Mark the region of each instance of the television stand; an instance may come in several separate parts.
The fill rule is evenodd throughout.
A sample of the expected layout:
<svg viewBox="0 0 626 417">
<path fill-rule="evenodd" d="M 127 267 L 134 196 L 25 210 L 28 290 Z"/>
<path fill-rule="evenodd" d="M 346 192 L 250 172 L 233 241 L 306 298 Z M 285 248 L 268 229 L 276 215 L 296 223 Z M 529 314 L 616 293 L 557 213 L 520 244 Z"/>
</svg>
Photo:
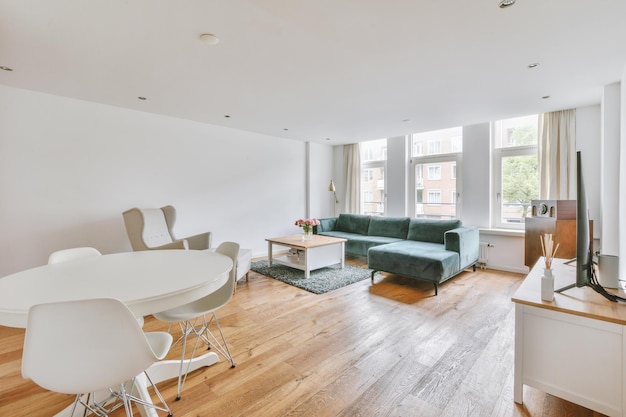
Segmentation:
<svg viewBox="0 0 626 417">
<path fill-rule="evenodd" d="M 588 286 L 571 288 L 567 294 L 556 293 L 553 301 L 549 302 L 541 300 L 541 277 L 543 273 L 544 259 L 540 258 L 511 299 L 515 304 L 515 350 L 514 373 L 514 401 L 521 404 L 523 400 L 523 386 L 527 385 L 609 416 L 626 416 L 626 307 L 609 301 Z M 565 264 L 564 259 L 554 259 L 552 265 L 557 286 L 575 281 L 575 268 Z M 618 294 L 623 297 L 625 291 L 619 290 Z"/>
<path fill-rule="evenodd" d="M 560 293 L 564 291 L 569 289 L 577 287 L 576 286 L 576 284 L 570 284 L 560 288 L 553 291 L 556 293 Z"/>
</svg>

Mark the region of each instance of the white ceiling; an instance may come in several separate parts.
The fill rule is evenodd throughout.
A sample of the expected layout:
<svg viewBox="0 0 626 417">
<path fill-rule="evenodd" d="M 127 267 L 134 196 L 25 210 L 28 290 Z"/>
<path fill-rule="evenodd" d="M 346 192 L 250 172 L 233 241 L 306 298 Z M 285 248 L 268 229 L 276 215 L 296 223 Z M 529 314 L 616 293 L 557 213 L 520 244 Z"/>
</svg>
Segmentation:
<svg viewBox="0 0 626 417">
<path fill-rule="evenodd" d="M 620 80 L 626 65 L 626 0 L 518 0 L 515 6 L 500 10 L 497 0 L 149 0 L 0 0 L 0 65 L 14 69 L 0 72 L 0 84 L 282 137 L 332 144 L 347 143 L 599 103 L 603 86 Z M 201 33 L 214 33 L 221 41 L 214 47 L 198 40 Z M 541 63 L 536 69 L 528 69 L 530 63 Z"/>
</svg>

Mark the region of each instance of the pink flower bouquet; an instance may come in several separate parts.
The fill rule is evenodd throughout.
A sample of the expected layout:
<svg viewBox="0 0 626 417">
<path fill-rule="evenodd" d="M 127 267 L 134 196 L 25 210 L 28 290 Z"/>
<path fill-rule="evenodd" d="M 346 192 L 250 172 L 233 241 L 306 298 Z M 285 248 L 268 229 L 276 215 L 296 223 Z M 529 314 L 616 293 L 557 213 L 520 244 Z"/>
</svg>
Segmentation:
<svg viewBox="0 0 626 417">
<path fill-rule="evenodd" d="M 313 218 L 311 219 L 299 219 L 295 221 L 295 226 L 302 227 L 304 231 L 304 232 L 308 233 L 308 232 L 312 231 L 313 227 L 319 225 L 320 223 L 318 219 L 317 218 Z"/>
</svg>

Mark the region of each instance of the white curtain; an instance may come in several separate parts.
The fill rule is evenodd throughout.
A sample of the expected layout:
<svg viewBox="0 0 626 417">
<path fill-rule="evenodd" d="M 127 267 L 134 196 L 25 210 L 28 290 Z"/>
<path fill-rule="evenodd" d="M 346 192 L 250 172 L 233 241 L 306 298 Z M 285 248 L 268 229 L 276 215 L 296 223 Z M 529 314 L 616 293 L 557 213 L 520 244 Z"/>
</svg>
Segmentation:
<svg viewBox="0 0 626 417">
<path fill-rule="evenodd" d="M 345 182 L 344 187 L 343 210 L 339 210 L 342 212 L 360 214 L 360 152 L 359 145 L 357 142 L 356 144 L 344 145 L 343 153 L 344 157 L 344 180 Z"/>
<path fill-rule="evenodd" d="M 576 116 L 575 109 L 542 114 L 540 118 L 539 133 L 539 167 L 540 189 L 540 199 L 568 200 L 575 199 L 575 176 L 576 172 L 575 153 L 576 139 L 575 135 L 576 127 Z"/>
</svg>

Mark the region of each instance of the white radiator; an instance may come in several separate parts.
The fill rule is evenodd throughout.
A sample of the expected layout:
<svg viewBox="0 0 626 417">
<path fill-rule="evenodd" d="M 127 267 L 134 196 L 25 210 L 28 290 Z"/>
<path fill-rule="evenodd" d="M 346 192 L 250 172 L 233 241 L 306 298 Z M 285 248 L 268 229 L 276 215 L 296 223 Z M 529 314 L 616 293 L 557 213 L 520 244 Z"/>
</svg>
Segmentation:
<svg viewBox="0 0 626 417">
<path fill-rule="evenodd" d="M 487 264 L 488 260 L 488 253 L 489 243 L 485 242 L 480 242 L 479 245 L 479 256 L 478 263 L 483 264 Z"/>
</svg>

